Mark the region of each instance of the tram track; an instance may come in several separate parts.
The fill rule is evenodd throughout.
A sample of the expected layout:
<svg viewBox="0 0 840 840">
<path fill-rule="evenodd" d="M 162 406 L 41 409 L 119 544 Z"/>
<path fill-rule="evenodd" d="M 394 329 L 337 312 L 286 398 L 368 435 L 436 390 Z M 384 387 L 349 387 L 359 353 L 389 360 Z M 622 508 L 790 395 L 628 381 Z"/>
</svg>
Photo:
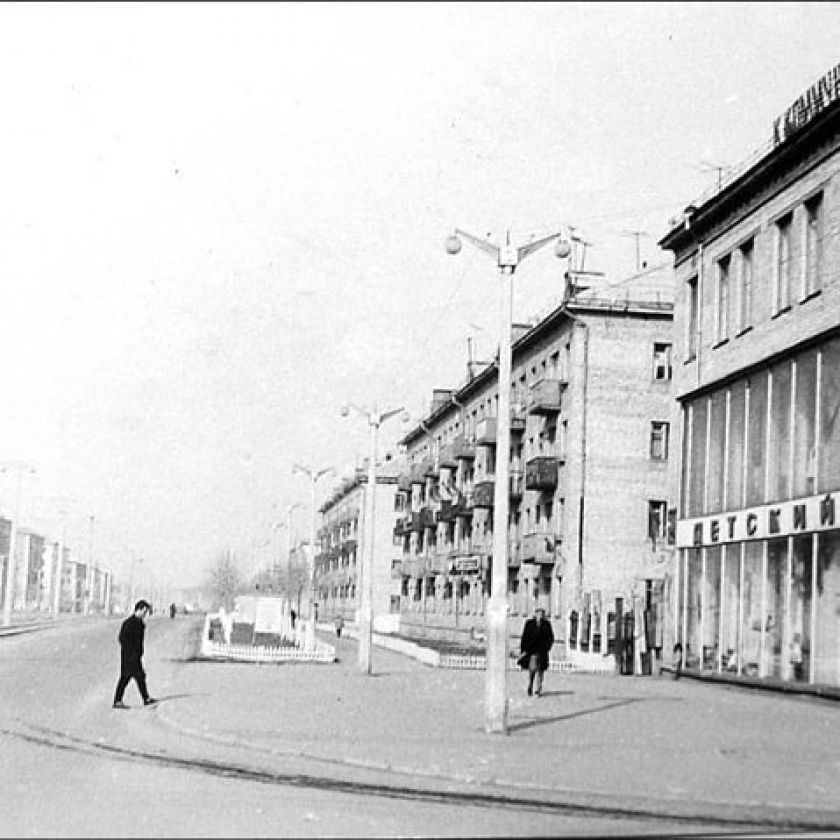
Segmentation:
<svg viewBox="0 0 840 840">
<path fill-rule="evenodd" d="M 595 819 L 640 820 L 735 832 L 828 830 L 840 828 L 840 815 L 833 812 L 768 813 L 769 809 L 743 808 L 727 804 L 710 814 L 709 804 L 646 799 L 643 804 L 609 805 L 592 794 L 552 791 L 517 793 L 471 789 L 451 780 L 437 779 L 436 783 L 389 783 L 342 778 L 336 773 L 283 772 L 238 762 L 130 747 L 84 737 L 19 720 L 0 725 L 0 735 L 45 748 L 103 757 L 120 761 L 139 762 L 167 769 L 178 769 L 241 782 L 360 796 L 366 796 L 422 803 L 511 810 L 557 816 L 573 816 Z"/>
</svg>

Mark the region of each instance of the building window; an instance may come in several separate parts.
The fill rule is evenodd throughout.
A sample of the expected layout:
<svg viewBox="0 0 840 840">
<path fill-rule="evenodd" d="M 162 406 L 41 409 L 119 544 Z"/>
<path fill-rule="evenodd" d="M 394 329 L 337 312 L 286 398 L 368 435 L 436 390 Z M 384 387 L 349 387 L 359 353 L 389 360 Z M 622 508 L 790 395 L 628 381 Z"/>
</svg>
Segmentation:
<svg viewBox="0 0 840 840">
<path fill-rule="evenodd" d="M 821 285 L 820 279 L 822 255 L 823 225 L 824 218 L 822 193 L 806 202 L 805 235 L 804 247 L 805 253 L 805 271 L 803 281 L 802 298 L 807 297 L 820 289 Z"/>
<path fill-rule="evenodd" d="M 774 314 L 786 310 L 790 305 L 790 298 L 792 267 L 792 214 L 776 222 L 776 257 L 774 295 Z"/>
<path fill-rule="evenodd" d="M 652 460 L 667 460 L 668 456 L 669 422 L 655 421 L 651 423 L 651 432 L 650 455 Z"/>
<path fill-rule="evenodd" d="M 738 312 L 737 327 L 739 333 L 752 326 L 753 312 L 754 258 L 754 241 L 750 240 L 742 245 L 739 249 L 738 303 Z"/>
<path fill-rule="evenodd" d="M 671 357 L 671 351 L 672 345 L 664 343 L 655 343 L 653 353 L 653 377 L 655 381 L 663 381 L 670 380 L 672 376 Z"/>
<path fill-rule="evenodd" d="M 667 535 L 667 526 L 668 522 L 667 513 L 667 503 L 662 500 L 648 500 L 648 538 L 653 542 L 654 546 L 658 542 L 665 542 Z"/>
<path fill-rule="evenodd" d="M 686 336 L 686 361 L 690 361 L 696 358 L 697 352 L 699 319 L 698 298 L 698 279 L 696 276 L 689 279 L 687 283 L 687 320 L 686 327 L 687 331 Z"/>
<path fill-rule="evenodd" d="M 715 336 L 716 342 L 721 342 L 729 338 L 729 324 L 730 288 L 729 284 L 730 264 L 730 257 L 728 256 L 718 261 Z"/>
</svg>

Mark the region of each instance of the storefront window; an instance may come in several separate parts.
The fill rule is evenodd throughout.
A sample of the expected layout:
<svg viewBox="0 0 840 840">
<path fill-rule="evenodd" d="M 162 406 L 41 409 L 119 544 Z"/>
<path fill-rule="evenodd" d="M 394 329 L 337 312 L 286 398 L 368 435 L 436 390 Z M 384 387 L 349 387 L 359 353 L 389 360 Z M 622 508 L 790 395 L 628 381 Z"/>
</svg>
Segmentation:
<svg viewBox="0 0 840 840">
<path fill-rule="evenodd" d="M 701 636 L 702 592 L 701 578 L 702 574 L 701 549 L 691 549 L 686 552 L 688 564 L 686 631 L 687 644 L 684 649 L 685 667 L 696 669 L 701 666 L 701 655 L 702 651 Z"/>
<path fill-rule="evenodd" d="M 805 682 L 809 681 L 811 654 L 812 586 L 812 558 L 813 536 L 795 537 L 793 545 L 793 575 L 792 579 L 790 627 L 790 678 L 798 682 Z"/>
<path fill-rule="evenodd" d="M 760 373 L 750 379 L 749 386 L 748 466 L 746 502 L 748 506 L 764 503 L 765 455 L 767 399 L 767 373 Z"/>
<path fill-rule="evenodd" d="M 744 419 L 746 386 L 744 382 L 735 384 L 731 389 L 729 401 L 728 452 L 728 458 L 726 482 L 726 508 L 730 510 L 741 507 L 743 500 L 744 434 Z"/>
<path fill-rule="evenodd" d="M 837 652 L 840 647 L 840 616 L 837 608 L 840 601 L 840 531 L 819 534 L 817 581 L 816 628 L 812 654 L 814 658 L 815 682 L 836 685 L 840 684 L 840 657 Z"/>
<path fill-rule="evenodd" d="M 794 443 L 793 472 L 793 485 L 792 496 L 797 497 L 814 495 L 815 454 L 814 447 L 816 432 L 815 416 L 816 394 L 816 353 L 812 352 L 801 355 L 796 361 L 794 423 L 793 429 Z"/>
<path fill-rule="evenodd" d="M 765 664 L 762 675 L 780 678 L 787 674 L 783 671 L 783 651 L 784 625 L 787 620 L 786 607 L 788 552 L 788 539 L 776 539 L 768 542 L 768 556 L 765 611 L 765 628 L 764 651 Z"/>
<path fill-rule="evenodd" d="M 817 492 L 825 492 L 840 488 L 840 424 L 837 419 L 840 414 L 840 350 L 840 339 L 833 339 L 824 346 L 822 353 L 820 389 L 819 456 L 819 488 Z"/>
<path fill-rule="evenodd" d="M 790 429 L 791 415 L 790 411 L 791 401 L 791 363 L 787 361 L 772 368 L 772 388 L 770 421 L 768 433 L 768 473 L 767 502 L 790 498 Z"/>
<path fill-rule="evenodd" d="M 720 605 L 721 546 L 705 549 L 705 585 L 701 616 L 703 628 L 703 669 L 708 670 L 718 670 L 718 656 L 720 637 Z"/>
<path fill-rule="evenodd" d="M 696 516 L 704 513 L 704 488 L 706 473 L 707 402 L 707 398 L 702 398 L 691 405 L 691 418 L 690 465 L 688 516 Z"/>
<path fill-rule="evenodd" d="M 761 602 L 762 582 L 762 543 L 756 542 L 745 543 L 744 560 L 742 606 L 742 673 L 747 676 L 759 676 L 759 654 L 762 623 L 762 606 Z"/>
<path fill-rule="evenodd" d="M 737 672 L 739 640 L 738 625 L 740 590 L 740 564 L 741 544 L 723 546 L 722 555 L 724 586 L 723 602 L 721 606 L 723 615 L 721 644 L 722 654 L 722 667 L 724 671 Z"/>
<path fill-rule="evenodd" d="M 717 513 L 723 509 L 723 491 L 725 451 L 726 437 L 725 431 L 726 415 L 726 391 L 722 390 L 712 395 L 709 401 L 709 409 L 711 413 L 707 470 L 707 498 L 706 513 Z"/>
</svg>

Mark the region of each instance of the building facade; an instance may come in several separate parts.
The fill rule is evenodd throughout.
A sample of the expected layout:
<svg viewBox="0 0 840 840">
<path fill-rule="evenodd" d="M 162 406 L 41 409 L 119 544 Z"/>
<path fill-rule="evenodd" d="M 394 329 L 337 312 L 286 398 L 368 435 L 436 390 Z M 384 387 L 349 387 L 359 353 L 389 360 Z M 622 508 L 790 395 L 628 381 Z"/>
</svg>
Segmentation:
<svg viewBox="0 0 840 840">
<path fill-rule="evenodd" d="M 667 466 L 670 450 L 672 272 L 661 267 L 643 272 L 620 287 L 620 296 L 608 287 L 568 296 L 560 306 L 535 325 L 514 325 L 510 418 L 498 417 L 498 369 L 494 363 L 453 391 L 435 391 L 429 415 L 403 439 L 408 461 L 398 483 L 398 505 L 405 512 L 394 531 L 394 543 L 402 558 L 399 566 L 401 629 L 404 634 L 465 642 L 482 635 L 491 575 L 495 467 L 500 457 L 509 458 L 510 513 L 506 528 L 508 574 L 509 632 L 515 638 L 537 604 L 550 615 L 562 654 L 571 659 L 602 658 L 635 631 L 624 632 L 626 619 L 635 620 L 636 663 L 631 650 L 629 668 L 643 669 L 639 655 L 661 646 L 663 578 L 673 551 L 667 544 Z M 496 452 L 498 423 L 510 422 L 511 444 L 509 453 Z"/>
<path fill-rule="evenodd" d="M 680 455 L 673 478 L 678 499 L 677 551 L 668 608 L 673 614 L 674 640 L 681 645 L 685 668 L 737 677 L 840 685 L 840 434 L 837 423 L 840 401 L 840 66 L 818 83 L 773 124 L 773 140 L 765 154 L 709 199 L 689 208 L 660 244 L 675 255 L 675 425 L 679 433 Z"/>
<path fill-rule="evenodd" d="M 315 565 L 315 588 L 319 621 L 330 621 L 340 616 L 347 622 L 356 623 L 361 602 L 363 579 L 362 564 L 366 524 L 366 499 L 368 491 L 367 468 L 362 468 L 339 484 L 320 508 L 321 524 L 317 534 L 319 550 Z M 372 603 L 375 631 L 392 632 L 399 628 L 398 602 L 393 598 L 399 590 L 392 571 L 394 563 L 393 530 L 400 512 L 397 508 L 397 482 L 398 468 L 388 455 L 383 463 L 377 465 L 375 509 Z"/>
</svg>

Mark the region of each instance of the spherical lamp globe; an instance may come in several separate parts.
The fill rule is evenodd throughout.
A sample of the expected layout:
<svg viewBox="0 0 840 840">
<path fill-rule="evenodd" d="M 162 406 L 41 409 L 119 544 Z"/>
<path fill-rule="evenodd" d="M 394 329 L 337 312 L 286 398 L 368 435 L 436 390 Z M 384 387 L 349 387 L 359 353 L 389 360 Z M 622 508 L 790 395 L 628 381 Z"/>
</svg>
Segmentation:
<svg viewBox="0 0 840 840">
<path fill-rule="evenodd" d="M 456 235 L 453 234 L 446 239 L 445 245 L 447 253 L 454 255 L 458 254 L 460 252 L 462 245 L 460 238 Z"/>
<path fill-rule="evenodd" d="M 554 249 L 555 256 L 558 258 L 563 259 L 569 256 L 571 248 L 569 242 L 558 238 L 555 242 Z"/>
</svg>

